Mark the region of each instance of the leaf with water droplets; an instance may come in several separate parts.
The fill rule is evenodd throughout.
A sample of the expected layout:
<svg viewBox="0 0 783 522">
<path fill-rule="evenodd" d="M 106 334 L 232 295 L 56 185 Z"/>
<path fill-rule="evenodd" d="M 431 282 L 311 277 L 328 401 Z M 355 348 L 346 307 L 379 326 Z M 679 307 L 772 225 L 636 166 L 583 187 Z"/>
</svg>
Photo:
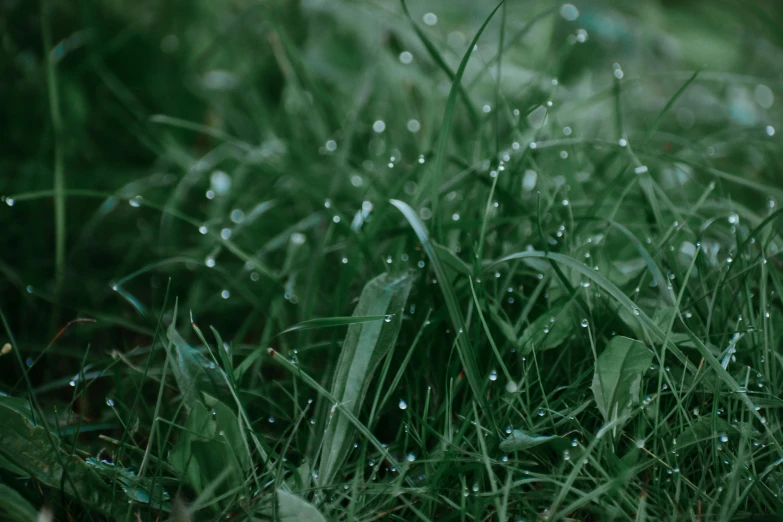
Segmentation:
<svg viewBox="0 0 783 522">
<path fill-rule="evenodd" d="M 513 430 L 510 436 L 504 440 L 500 442 L 499 446 L 500 450 L 506 452 L 526 450 L 557 439 L 560 437 L 552 435 L 544 436 L 531 435 L 520 430 Z"/>
<path fill-rule="evenodd" d="M 363 290 L 354 312 L 354 317 L 381 316 L 383 321 L 359 322 L 350 324 L 335 371 L 331 393 L 338 401 L 341 408 L 333 408 L 331 418 L 324 436 L 323 449 L 319 470 L 319 485 L 329 485 L 336 474 L 353 442 L 353 428 L 348 418 L 340 413 L 343 408 L 354 414 L 358 414 L 373 373 L 379 362 L 395 344 L 401 326 L 403 310 L 411 288 L 413 276 L 409 274 L 398 275 L 382 274 L 369 282 Z"/>
<path fill-rule="evenodd" d="M 597 360 L 592 387 L 596 403 L 605 420 L 610 421 L 620 416 L 629 408 L 631 404 L 638 403 L 639 392 L 642 373 L 649 367 L 652 361 L 653 354 L 643 343 L 626 337 L 617 336 L 612 338 Z"/>
<path fill-rule="evenodd" d="M 533 350 L 541 351 L 556 348 L 568 339 L 573 332 L 575 321 L 570 311 L 570 307 L 566 305 L 555 305 L 535 319 L 523 332 L 518 344 L 523 354 L 527 354 Z"/>
</svg>

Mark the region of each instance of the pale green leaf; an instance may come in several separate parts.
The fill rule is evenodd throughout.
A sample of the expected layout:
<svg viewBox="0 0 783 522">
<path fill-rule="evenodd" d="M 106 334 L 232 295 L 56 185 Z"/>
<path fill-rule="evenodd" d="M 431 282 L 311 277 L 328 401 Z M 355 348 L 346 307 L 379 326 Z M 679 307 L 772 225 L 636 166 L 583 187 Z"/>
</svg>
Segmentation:
<svg viewBox="0 0 783 522">
<path fill-rule="evenodd" d="M 620 416 L 627 411 L 628 407 L 638 402 L 639 390 L 642 373 L 648 368 L 652 361 L 653 354 L 643 343 L 626 337 L 617 336 L 612 338 L 603 352 L 598 358 L 592 385 L 595 400 L 598 407 L 605 420 L 609 421 Z"/>
<path fill-rule="evenodd" d="M 409 294 L 413 278 L 410 274 L 398 275 L 382 274 L 369 282 L 363 290 L 353 317 L 382 316 L 387 318 L 383 321 L 361 322 L 349 326 L 337 365 L 333 381 L 331 393 L 345 409 L 354 414 L 358 414 L 373 373 L 381 359 L 394 346 L 401 326 L 403 309 Z M 334 409 L 325 433 L 319 471 L 319 482 L 323 485 L 330 484 L 348 452 L 352 443 L 353 429 L 349 420 L 341 411 Z"/>
<path fill-rule="evenodd" d="M 523 451 L 557 439 L 559 437 L 553 435 L 545 436 L 541 436 L 531 435 L 520 430 L 513 430 L 511 434 L 504 440 L 500 442 L 499 447 L 502 451 L 508 452 L 515 451 Z"/>
</svg>

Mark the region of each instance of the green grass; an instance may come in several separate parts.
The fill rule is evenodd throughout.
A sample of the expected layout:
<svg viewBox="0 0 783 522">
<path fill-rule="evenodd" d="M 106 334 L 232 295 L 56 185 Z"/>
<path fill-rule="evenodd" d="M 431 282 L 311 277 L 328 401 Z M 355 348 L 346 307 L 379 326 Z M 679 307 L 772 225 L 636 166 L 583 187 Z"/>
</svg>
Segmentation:
<svg viewBox="0 0 783 522">
<path fill-rule="evenodd" d="M 0 519 L 12 521 L 54 520 L 505 521 L 690 521 L 777 520 L 782 507 L 783 301 L 781 137 L 781 44 L 773 20 L 783 17 L 778 3 L 603 3 L 347 2 L 218 3 L 198 1 L 185 5 L 92 1 L 78 8 L 12 2 L 0 22 L 4 36 L 0 83 L 7 129 L 0 140 L 2 252 L 0 259 Z"/>
</svg>

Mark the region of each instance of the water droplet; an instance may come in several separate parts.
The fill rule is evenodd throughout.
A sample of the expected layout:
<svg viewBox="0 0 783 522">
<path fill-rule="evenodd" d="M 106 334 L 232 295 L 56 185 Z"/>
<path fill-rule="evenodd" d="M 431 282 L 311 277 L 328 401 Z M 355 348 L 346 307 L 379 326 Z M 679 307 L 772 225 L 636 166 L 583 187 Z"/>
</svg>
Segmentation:
<svg viewBox="0 0 783 522">
<path fill-rule="evenodd" d="M 579 16 L 579 11 L 575 5 L 567 3 L 562 5 L 560 9 L 560 13 L 561 17 L 567 21 L 575 21 Z"/>
<path fill-rule="evenodd" d="M 414 119 L 410 119 L 407 123 L 406 127 L 408 131 L 412 133 L 416 133 L 420 130 L 421 126 L 418 120 Z M 423 163 L 422 158 L 423 160 L 423 156 L 420 156 L 420 163 Z"/>
<path fill-rule="evenodd" d="M 140 206 L 140 202 L 143 198 L 139 195 L 138 195 L 128 201 L 129 205 L 135 208 L 141 207 Z"/>
<path fill-rule="evenodd" d="M 424 268 L 425 266 L 425 262 L 422 260 L 420 260 L 417 264 L 418 267 L 420 268 Z"/>
<path fill-rule="evenodd" d="M 561 159 L 567 159 L 568 157 L 568 152 L 564 150 L 560 151 L 559 155 Z"/>
<path fill-rule="evenodd" d="M 5 199 L 6 204 L 10 207 L 13 207 L 15 203 L 14 199 L 9 197 Z"/>
<path fill-rule="evenodd" d="M 565 461 L 569 461 L 571 457 L 570 452 L 569 450 L 564 450 L 563 453 L 563 460 Z"/>
<path fill-rule="evenodd" d="M 432 26 L 436 25 L 438 21 L 438 19 L 437 15 L 431 12 L 430 12 L 423 14 L 423 21 L 425 25 Z"/>
<path fill-rule="evenodd" d="M 386 129 L 386 125 L 384 121 L 382 120 L 376 120 L 373 124 L 372 128 L 374 132 L 378 133 L 382 133 Z"/>
<path fill-rule="evenodd" d="M 199 227 L 199 231 L 202 235 L 206 235 L 208 231 L 208 230 L 206 226 L 203 225 Z"/>
<path fill-rule="evenodd" d="M 766 134 L 771 137 L 774 136 L 776 131 L 774 127 L 770 125 L 767 125 L 765 129 Z"/>
<path fill-rule="evenodd" d="M 618 140 L 618 145 L 621 147 L 626 147 L 627 145 L 627 140 L 622 138 Z"/>
<path fill-rule="evenodd" d="M 232 233 L 232 230 L 228 228 L 223 228 L 220 234 L 222 239 L 227 240 L 231 237 Z"/>
<path fill-rule="evenodd" d="M 646 165 L 642 165 L 635 168 L 634 171 L 637 174 L 641 174 L 646 173 L 648 172 L 648 168 Z"/>
<path fill-rule="evenodd" d="M 512 380 L 513 381 L 509 381 L 506 385 L 505 388 L 508 393 L 514 393 L 518 391 L 518 387 L 517 383 Z"/>
<path fill-rule="evenodd" d="M 545 411 L 543 409 L 539 409 L 538 412 L 538 416 L 543 417 L 545 415 Z"/>
<path fill-rule="evenodd" d="M 640 313 L 640 309 L 636 308 L 633 309 L 633 314 L 637 316 L 639 316 L 641 312 Z"/>
<path fill-rule="evenodd" d="M 205 264 L 206 266 L 211 268 L 215 266 L 216 264 L 215 258 L 209 257 L 207 259 L 206 257 Z"/>
<path fill-rule="evenodd" d="M 384 319 L 384 321 L 388 323 L 391 322 L 392 318 L 392 316 L 391 314 L 387 314 Z"/>
<path fill-rule="evenodd" d="M 75 387 L 76 385 L 76 380 L 71 380 L 69 383 L 69 384 L 71 387 Z"/>
<path fill-rule="evenodd" d="M 115 401 L 110 397 L 108 397 L 107 396 L 106 401 L 107 406 L 112 407 L 115 405 Z"/>
<path fill-rule="evenodd" d="M 404 410 L 406 410 L 408 406 L 406 402 L 405 401 L 401 399 L 398 404 L 399 409 Z"/>
<path fill-rule="evenodd" d="M 408 51 L 404 51 L 399 54 L 399 59 L 402 64 L 410 64 L 413 60 L 413 54 Z"/>
<path fill-rule="evenodd" d="M 414 462 L 416 459 L 416 455 L 413 453 L 408 453 L 406 456 L 406 460 L 409 462 Z"/>
<path fill-rule="evenodd" d="M 489 375 L 489 380 L 493 382 L 497 380 L 498 376 L 495 370 L 492 370 Z"/>
<path fill-rule="evenodd" d="M 230 296 L 230 291 L 224 289 L 221 293 L 221 297 L 224 299 L 228 299 Z"/>
<path fill-rule="evenodd" d="M 580 326 L 584 328 L 588 327 L 589 323 L 588 318 L 587 320 L 586 318 L 582 320 L 580 324 L 582 325 Z"/>
<path fill-rule="evenodd" d="M 478 483 L 474 483 L 472 487 L 472 491 L 475 493 L 477 493 L 479 491 L 479 487 Z"/>
<path fill-rule="evenodd" d="M 725 443 L 727 443 L 729 439 L 727 434 L 723 433 L 719 435 L 719 438 L 720 442 Z"/>
<path fill-rule="evenodd" d="M 501 458 L 501 462 L 503 462 L 505 463 L 509 461 L 509 459 L 508 455 L 503 455 Z"/>
<path fill-rule="evenodd" d="M 577 447 L 579 443 L 577 439 L 572 439 L 571 444 L 572 447 Z"/>
</svg>

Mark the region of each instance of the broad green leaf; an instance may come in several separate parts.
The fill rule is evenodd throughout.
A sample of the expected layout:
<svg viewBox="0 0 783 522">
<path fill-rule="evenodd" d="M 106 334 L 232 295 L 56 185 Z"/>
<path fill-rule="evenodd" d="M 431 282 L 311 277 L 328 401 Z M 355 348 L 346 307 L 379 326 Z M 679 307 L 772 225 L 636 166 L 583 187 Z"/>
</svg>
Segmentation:
<svg viewBox="0 0 783 522">
<path fill-rule="evenodd" d="M 574 322 L 567 305 L 555 305 L 532 322 L 525 330 L 522 335 L 518 344 L 523 354 L 526 354 L 534 350 L 540 351 L 555 348 L 562 344 L 573 333 Z"/>
<path fill-rule="evenodd" d="M 363 290 L 354 312 L 354 317 L 381 316 L 387 317 L 384 321 L 354 323 L 349 326 L 334 375 L 331 393 L 350 413 L 358 414 L 373 373 L 381 359 L 395 344 L 402 322 L 402 313 L 409 294 L 413 278 L 410 274 L 398 275 L 382 274 L 369 282 Z M 353 431 L 349 419 L 338 410 L 333 410 L 325 433 L 319 471 L 320 485 L 329 485 L 350 449 Z"/>
<path fill-rule="evenodd" d="M 0 484 L 0 516 L 4 521 L 11 522 L 33 522 L 37 520 L 37 515 L 36 510 L 22 495 L 12 488 L 4 484 Z"/>
<path fill-rule="evenodd" d="M 228 508 L 234 501 L 234 494 L 243 487 L 246 469 L 250 462 L 250 458 L 237 416 L 230 408 L 216 399 L 205 394 L 206 407 L 199 401 L 192 406 L 177 444 L 170 454 L 169 459 L 172 465 L 197 493 L 206 495 L 206 502 L 215 497 L 222 497 L 218 504 Z M 212 484 L 219 479 L 219 484 Z M 227 468 L 232 471 L 226 473 Z"/>
<path fill-rule="evenodd" d="M 231 394 L 226 375 L 220 367 L 186 342 L 176 330 L 173 323 L 166 332 L 171 345 L 168 354 L 174 377 L 183 396 L 186 409 L 202 399 L 202 392 L 226 401 L 231 400 Z"/>
<path fill-rule="evenodd" d="M 500 442 L 499 447 L 502 451 L 508 452 L 515 451 L 523 451 L 557 439 L 559 436 L 541 436 L 531 435 L 520 430 L 513 430 L 513 432 L 504 440 Z"/>
<path fill-rule="evenodd" d="M 325 518 L 313 505 L 294 494 L 281 489 L 276 490 L 276 504 L 277 516 L 275 519 L 271 508 L 264 510 L 264 514 L 269 517 L 272 517 L 279 522 L 326 522 Z"/>
<path fill-rule="evenodd" d="M 42 426 L 33 424 L 29 417 L 18 411 L 19 399 L 0 397 L 0 417 L 3 421 L 0 426 L 0 466 L 10 465 L 9 471 L 23 470 L 24 474 L 47 486 L 63 492 L 70 497 L 77 499 L 84 505 L 108 515 L 127 512 L 128 504 L 111 486 L 106 484 L 98 474 L 80 458 L 65 453 L 56 434 L 49 432 Z"/>
<path fill-rule="evenodd" d="M 639 391 L 642 373 L 648 368 L 652 361 L 653 354 L 643 343 L 626 337 L 616 336 L 611 339 L 603 352 L 598 358 L 592 385 L 595 401 L 604 418 L 608 422 L 617 418 L 624 414 L 630 405 L 638 402 Z"/>
</svg>

